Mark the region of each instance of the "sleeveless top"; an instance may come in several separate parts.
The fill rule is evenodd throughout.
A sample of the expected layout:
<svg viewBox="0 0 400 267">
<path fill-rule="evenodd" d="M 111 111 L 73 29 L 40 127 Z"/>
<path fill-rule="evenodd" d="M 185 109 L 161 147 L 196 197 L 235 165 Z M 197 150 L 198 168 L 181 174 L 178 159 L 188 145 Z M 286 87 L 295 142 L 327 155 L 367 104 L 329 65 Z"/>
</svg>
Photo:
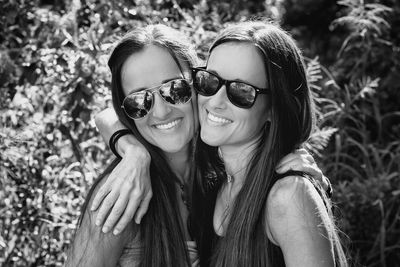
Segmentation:
<svg viewBox="0 0 400 267">
<path fill-rule="evenodd" d="M 139 266 L 140 263 L 141 251 L 142 248 L 138 239 L 139 238 L 135 238 L 125 246 L 118 262 L 117 266 L 120 267 L 134 267 Z M 191 264 L 190 266 L 192 267 L 196 267 L 200 266 L 200 261 L 198 256 L 197 249 L 195 241 L 186 241 L 189 256 Z"/>
</svg>

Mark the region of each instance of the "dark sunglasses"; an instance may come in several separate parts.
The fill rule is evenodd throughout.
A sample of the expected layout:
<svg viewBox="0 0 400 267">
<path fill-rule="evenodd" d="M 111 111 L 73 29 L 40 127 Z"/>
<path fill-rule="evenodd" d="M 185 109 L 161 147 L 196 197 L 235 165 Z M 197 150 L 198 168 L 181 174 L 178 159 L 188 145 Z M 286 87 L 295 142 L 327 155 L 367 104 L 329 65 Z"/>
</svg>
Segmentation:
<svg viewBox="0 0 400 267">
<path fill-rule="evenodd" d="M 134 92 L 125 97 L 122 103 L 122 107 L 128 117 L 132 119 L 140 119 L 144 117 L 148 114 L 152 107 L 154 102 L 154 92 L 158 92 L 164 101 L 171 104 L 175 105 L 184 104 L 190 101 L 192 96 L 191 88 L 190 84 L 187 80 L 183 79 L 175 79 L 154 87 L 136 92 Z"/>
<path fill-rule="evenodd" d="M 270 91 L 266 88 L 259 88 L 241 81 L 226 80 L 211 72 L 205 70 L 205 66 L 200 68 L 192 68 L 192 75 L 194 88 L 197 93 L 203 96 L 211 96 L 216 94 L 223 85 L 227 86 L 226 87 L 227 96 L 231 103 L 238 107 L 247 109 L 252 107 L 256 100 L 258 94 L 266 94 Z"/>
</svg>

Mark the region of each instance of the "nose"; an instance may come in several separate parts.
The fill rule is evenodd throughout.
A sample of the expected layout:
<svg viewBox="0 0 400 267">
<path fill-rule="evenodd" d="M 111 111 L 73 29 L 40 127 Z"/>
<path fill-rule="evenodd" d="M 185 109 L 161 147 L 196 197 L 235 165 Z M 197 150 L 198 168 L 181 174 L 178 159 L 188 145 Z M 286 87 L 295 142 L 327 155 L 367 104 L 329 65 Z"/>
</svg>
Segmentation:
<svg viewBox="0 0 400 267">
<path fill-rule="evenodd" d="M 222 85 L 222 87 L 218 90 L 216 94 L 209 97 L 209 103 L 210 107 L 218 109 L 225 109 L 227 104 L 228 98 L 227 99 L 226 85 Z"/>
<path fill-rule="evenodd" d="M 171 111 L 171 108 L 168 103 L 165 102 L 157 91 L 153 94 L 154 100 L 152 114 L 152 116 L 158 119 L 164 119 L 168 116 Z"/>
</svg>

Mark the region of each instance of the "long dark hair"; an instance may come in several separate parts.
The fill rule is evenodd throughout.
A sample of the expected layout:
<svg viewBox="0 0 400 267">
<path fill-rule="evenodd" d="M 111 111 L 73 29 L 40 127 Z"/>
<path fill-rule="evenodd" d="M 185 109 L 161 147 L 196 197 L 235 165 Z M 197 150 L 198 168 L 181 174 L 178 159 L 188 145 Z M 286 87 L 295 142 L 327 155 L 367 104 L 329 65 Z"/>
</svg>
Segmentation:
<svg viewBox="0 0 400 267">
<path fill-rule="evenodd" d="M 314 126 L 314 107 L 306 76 L 305 67 L 300 51 L 291 37 L 276 25 L 260 21 L 251 21 L 236 24 L 229 27 L 220 32 L 210 49 L 210 53 L 219 45 L 230 42 L 236 42 L 253 44 L 260 52 L 264 61 L 268 86 L 271 90 L 270 99 L 271 122 L 266 124 L 261 137 L 246 170 L 246 177 L 253 177 L 250 179 L 246 179 L 235 201 L 232 211 L 235 215 L 231 217 L 225 236 L 219 240 L 212 253 L 211 266 L 284 266 L 283 256 L 280 250 L 269 241 L 265 231 L 266 205 L 267 197 L 273 185 L 279 179 L 274 171 L 279 160 L 284 156 L 300 146 L 309 138 Z M 347 266 L 344 254 L 340 244 L 335 229 L 330 239 L 335 250 L 336 266 Z M 198 249 L 210 252 L 209 247 Z M 326 197 L 321 191 L 321 195 L 326 202 Z"/>
<path fill-rule="evenodd" d="M 125 96 L 121 84 L 121 70 L 124 63 L 130 55 L 140 52 L 148 46 L 153 45 L 166 49 L 172 56 L 182 73 L 192 67 L 197 61 L 196 53 L 185 37 L 175 30 L 163 25 L 150 25 L 145 27 L 135 29 L 124 36 L 115 47 L 109 59 L 108 63 L 112 76 L 111 86 L 112 90 L 112 100 L 114 108 L 119 119 L 147 149 L 151 156 L 150 173 L 153 195 L 147 212 L 139 226 L 142 251 L 141 256 L 140 266 L 186 266 L 190 263 L 184 238 L 184 226 L 179 212 L 175 182 L 177 178 L 171 169 L 161 150 L 147 142 L 138 131 L 133 121 L 127 117 L 120 107 Z M 119 161 L 114 161 L 100 177 L 90 191 L 86 201 L 90 199 L 93 189 L 103 177 L 114 169 Z M 192 100 L 193 112 L 198 108 Z M 84 206 L 82 214 L 85 213 L 87 202 Z"/>
</svg>

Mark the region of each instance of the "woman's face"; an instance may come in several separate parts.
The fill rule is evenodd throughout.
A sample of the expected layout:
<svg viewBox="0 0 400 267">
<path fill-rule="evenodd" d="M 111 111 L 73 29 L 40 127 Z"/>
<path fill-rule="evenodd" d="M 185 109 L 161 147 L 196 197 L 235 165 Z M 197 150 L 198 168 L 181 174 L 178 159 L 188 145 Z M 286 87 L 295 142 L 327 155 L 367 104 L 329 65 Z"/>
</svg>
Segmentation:
<svg viewBox="0 0 400 267">
<path fill-rule="evenodd" d="M 209 97 L 198 95 L 198 99 L 199 115 L 201 127 L 201 137 L 204 142 L 213 146 L 239 146 L 254 143 L 260 135 L 262 129 L 269 117 L 267 99 L 268 95 L 263 94 L 259 94 L 253 106 L 249 109 L 240 108 L 232 104 L 228 98 L 225 86 L 222 86 L 218 92 L 214 95 Z M 219 45 L 212 50 L 208 61 L 207 70 L 216 74 L 224 79 L 242 81 L 260 88 L 267 88 L 266 70 L 260 52 L 252 44 L 248 43 L 231 42 Z"/>
<path fill-rule="evenodd" d="M 151 144 L 158 147 L 165 152 L 170 153 L 178 152 L 185 148 L 193 137 L 194 133 L 194 125 L 193 110 L 191 101 L 185 104 L 174 105 L 164 101 L 157 91 L 153 93 L 153 106 L 145 118 L 134 120 L 135 125 L 142 136 Z M 176 62 L 166 49 L 151 45 L 147 47 L 143 50 L 128 57 L 122 67 L 121 74 L 121 80 L 123 91 L 125 96 L 134 92 L 160 85 L 170 80 L 184 78 Z"/>
</svg>

